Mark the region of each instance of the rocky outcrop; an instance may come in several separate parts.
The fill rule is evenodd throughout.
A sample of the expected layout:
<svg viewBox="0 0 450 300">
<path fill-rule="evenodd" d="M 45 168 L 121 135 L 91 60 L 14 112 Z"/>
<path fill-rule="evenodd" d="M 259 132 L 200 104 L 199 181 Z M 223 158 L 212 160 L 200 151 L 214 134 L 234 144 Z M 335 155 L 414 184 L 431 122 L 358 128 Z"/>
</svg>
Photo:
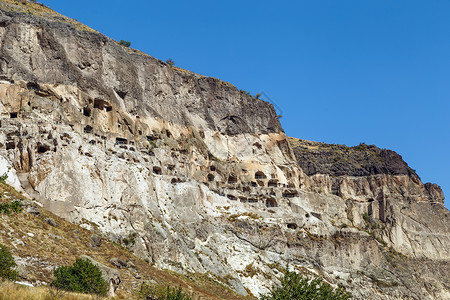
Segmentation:
<svg viewBox="0 0 450 300">
<path fill-rule="evenodd" d="M 374 145 L 366 145 L 364 142 L 357 146 L 349 147 L 345 145 L 329 144 L 298 139 L 290 138 L 294 153 L 300 166 L 307 175 L 311 176 L 317 174 L 327 174 L 331 176 L 367 176 L 383 174 L 392 175 L 406 175 L 419 178 L 415 171 L 408 166 L 403 160 L 401 156 L 391 150 L 378 148 Z"/>
<path fill-rule="evenodd" d="M 309 189 L 321 193 L 333 194 L 345 200 L 347 204 L 347 218 L 351 220 L 351 224 L 363 228 L 375 226 L 378 232 L 378 237 L 390 245 L 397 251 L 415 257 L 432 257 L 438 259 L 449 259 L 449 251 L 433 245 L 449 243 L 447 233 L 450 227 L 448 210 L 444 206 L 444 196 L 440 187 L 430 183 L 422 184 L 417 174 L 402 160 L 401 156 L 390 150 L 381 149 L 363 144 L 353 147 L 348 147 L 344 145 L 333 145 L 290 138 L 291 143 L 299 165 L 307 169 L 310 182 L 306 184 Z"/>
<path fill-rule="evenodd" d="M 443 205 L 443 194 L 438 186 L 422 183 L 413 170 L 394 152 L 364 145 L 354 148 L 289 140 L 283 131 L 271 104 L 241 93 L 230 84 L 173 67 L 139 52 L 122 46 L 110 39 L 40 6 L 28 2 L 31 14 L 24 9 L 0 1 L 0 58 L 0 115 L 0 160 L 4 167 L 12 166 L 10 179 L 27 194 L 56 214 L 88 228 L 94 228 L 158 267 L 184 272 L 206 273 L 241 294 L 267 292 L 286 265 L 321 276 L 331 283 L 344 285 L 359 299 L 396 299 L 400 298 L 445 299 L 449 297 L 449 263 L 450 257 L 449 214 Z"/>
</svg>

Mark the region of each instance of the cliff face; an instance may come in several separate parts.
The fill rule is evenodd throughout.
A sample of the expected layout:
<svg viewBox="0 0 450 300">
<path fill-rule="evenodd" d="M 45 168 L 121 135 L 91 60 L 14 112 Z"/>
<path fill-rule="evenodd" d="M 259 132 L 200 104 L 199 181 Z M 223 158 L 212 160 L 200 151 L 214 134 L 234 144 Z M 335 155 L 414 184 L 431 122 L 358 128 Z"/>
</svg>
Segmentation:
<svg viewBox="0 0 450 300">
<path fill-rule="evenodd" d="M 14 170 L 9 176 L 30 196 L 58 215 L 89 228 L 96 227 L 112 240 L 125 244 L 136 254 L 157 266 L 184 272 L 208 273 L 241 294 L 267 292 L 280 274 L 279 269 L 287 264 L 298 269 L 319 274 L 333 284 L 344 284 L 357 298 L 392 299 L 412 297 L 426 299 L 446 299 L 450 295 L 448 274 L 450 257 L 449 214 L 443 205 L 442 191 L 435 185 L 422 183 L 418 177 L 395 152 L 367 147 L 357 150 L 290 139 L 283 132 L 274 110 L 270 104 L 243 94 L 230 84 L 173 67 L 137 51 L 121 46 L 114 41 L 40 5 L 3 0 L 0 4 L 0 94 L 1 108 L 0 154 Z M 347 155 L 333 155 L 334 151 L 352 152 Z"/>
<path fill-rule="evenodd" d="M 357 227 L 375 227 L 379 238 L 391 245 L 398 251 L 416 257 L 428 257 L 448 259 L 449 251 L 434 246 L 435 244 L 448 243 L 449 215 L 444 206 L 444 196 L 440 187 L 430 183 L 422 184 L 417 174 L 402 160 L 401 156 L 390 150 L 380 149 L 375 146 L 361 145 L 353 147 L 347 147 L 343 145 L 334 145 L 289 138 L 299 164 L 309 175 L 309 189 L 321 193 L 334 194 L 347 202 L 347 216 Z"/>
</svg>

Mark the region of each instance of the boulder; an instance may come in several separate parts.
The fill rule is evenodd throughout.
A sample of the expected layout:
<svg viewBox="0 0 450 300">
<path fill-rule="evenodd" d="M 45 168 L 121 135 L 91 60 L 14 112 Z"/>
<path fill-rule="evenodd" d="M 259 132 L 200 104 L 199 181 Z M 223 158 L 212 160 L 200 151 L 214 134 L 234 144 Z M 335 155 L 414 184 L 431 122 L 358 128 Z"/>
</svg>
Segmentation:
<svg viewBox="0 0 450 300">
<path fill-rule="evenodd" d="M 128 266 L 127 262 L 124 261 L 118 258 L 111 258 L 110 261 L 111 264 L 116 267 L 120 269 L 121 268 L 127 268 Z"/>
<path fill-rule="evenodd" d="M 100 247 L 102 243 L 102 238 L 96 234 L 92 234 L 90 237 L 90 241 L 93 246 L 96 247 Z"/>
<path fill-rule="evenodd" d="M 57 227 L 58 226 L 56 222 L 53 218 L 47 218 L 43 220 L 45 221 L 45 222 L 50 225 L 54 227 Z"/>
</svg>

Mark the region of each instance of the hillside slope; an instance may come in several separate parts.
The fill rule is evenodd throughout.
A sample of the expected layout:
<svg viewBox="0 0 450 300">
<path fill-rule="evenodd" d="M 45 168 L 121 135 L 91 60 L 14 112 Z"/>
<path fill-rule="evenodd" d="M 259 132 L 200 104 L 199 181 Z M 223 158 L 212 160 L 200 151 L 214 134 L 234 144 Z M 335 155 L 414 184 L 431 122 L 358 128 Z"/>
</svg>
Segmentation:
<svg viewBox="0 0 450 300">
<path fill-rule="evenodd" d="M 272 105 L 242 93 L 230 84 L 174 67 L 116 42 L 38 4 L 12 0 L 0 2 L 0 110 L 1 114 L 0 151 L 4 167 L 11 166 L 16 173 L 10 175 L 11 184 L 61 218 L 99 232 L 118 244 L 134 239 L 130 249 L 138 257 L 147 260 L 157 268 L 165 268 L 184 273 L 209 274 L 241 295 L 265 293 L 279 278 L 282 267 L 289 265 L 298 270 L 322 276 L 332 284 L 341 284 L 351 291 L 356 299 L 447 299 L 450 294 L 449 263 L 450 257 L 449 212 L 444 208 L 442 191 L 435 185 L 422 183 L 417 175 L 397 154 L 367 146 L 351 149 L 288 138 L 283 131 Z"/>
<path fill-rule="evenodd" d="M 121 281 L 116 291 L 118 298 L 136 299 L 141 283 L 153 281 L 161 285 L 181 286 L 186 292 L 195 294 L 203 299 L 246 299 L 227 289 L 214 277 L 197 274 L 189 274 L 183 275 L 173 272 L 156 269 L 127 250 L 127 244 L 118 244 L 101 237 L 102 233 L 97 230 L 91 231 L 84 228 L 90 222 L 85 219 L 81 225 L 76 225 L 58 217 L 25 197 L 5 182 L 0 182 L 0 203 L 20 200 L 25 208 L 22 213 L 0 214 L 0 243 L 7 246 L 12 253 L 18 266 L 20 281 L 24 281 L 37 286 L 45 286 L 52 282 L 54 269 L 60 266 L 73 264 L 77 258 L 84 254 L 109 267 L 119 271 Z M 116 263 L 119 258 L 126 266 Z M 93 239 L 94 236 L 100 237 L 102 242 L 98 243 L 98 238 Z M 10 295 L 3 295 L 10 299 L 15 299 Z M 0 286 L 0 299 L 1 298 L 3 290 Z"/>
</svg>

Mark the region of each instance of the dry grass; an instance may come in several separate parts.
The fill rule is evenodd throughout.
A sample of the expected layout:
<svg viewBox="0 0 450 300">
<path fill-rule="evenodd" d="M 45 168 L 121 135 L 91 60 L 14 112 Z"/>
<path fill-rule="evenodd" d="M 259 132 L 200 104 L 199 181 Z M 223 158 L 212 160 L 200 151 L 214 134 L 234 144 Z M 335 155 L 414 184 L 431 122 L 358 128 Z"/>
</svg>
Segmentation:
<svg viewBox="0 0 450 300">
<path fill-rule="evenodd" d="M 172 272 L 157 269 L 135 256 L 124 248 L 105 239 L 99 248 L 90 245 L 90 237 L 93 232 L 60 218 L 44 209 L 40 209 L 40 216 L 35 216 L 26 212 L 8 215 L 0 213 L 0 242 L 8 247 L 13 255 L 27 260 L 23 280 L 33 283 L 44 282 L 48 283 L 52 281 L 53 269 L 62 265 L 69 265 L 75 262 L 76 258 L 81 255 L 88 255 L 107 266 L 115 268 L 108 262 L 112 258 L 119 258 L 125 261 L 132 261 L 142 278 L 137 280 L 129 269 L 120 269 L 122 282 L 116 292 L 119 299 L 133 299 L 142 281 L 151 279 L 162 285 L 180 286 L 187 292 L 194 293 L 204 299 L 249 299 L 240 296 L 207 276 L 199 274 L 193 274 L 183 275 Z M 46 288 L 28 289 L 24 287 L 20 287 L 6 285 L 0 288 L 0 299 L 43 299 L 40 295 L 45 295 Z M 10 201 L 26 198 L 9 185 L 0 182 L 0 201 Z M 10 292 L 19 293 L 24 293 L 24 298 L 5 298 Z M 45 218 L 53 218 L 59 226 L 54 227 L 45 222 Z M 33 298 L 26 298 L 26 293 L 33 293 Z"/>
<path fill-rule="evenodd" d="M 13 0 L 1 0 L 0 2 L 2 2 L 10 4 L 19 7 L 17 8 L 21 8 L 26 11 L 26 10 L 30 10 L 34 12 L 41 13 L 48 13 L 57 14 L 56 12 L 52 10 L 48 7 L 42 4 L 38 3 L 34 3 L 29 1 Z"/>
<path fill-rule="evenodd" d="M 34 3 L 29 1 L 23 0 L 0 0 L 0 4 L 3 8 L 14 11 L 23 12 L 39 16 L 49 20 L 68 23 L 74 25 L 78 30 L 85 31 L 96 32 L 95 30 L 81 23 L 76 20 L 69 18 L 58 13 L 46 6 L 40 3 Z"/>
<path fill-rule="evenodd" d="M 44 287 L 29 287 L 17 284 L 10 282 L 2 282 L 0 285 L 0 300 L 54 300 L 58 299 L 65 300 L 82 300 L 97 299 L 89 295 L 78 294 L 74 293 L 64 293 L 61 297 L 57 297 L 51 294 L 48 288 Z"/>
<path fill-rule="evenodd" d="M 299 146 L 307 148 L 311 150 L 318 150 L 319 148 L 320 143 L 306 140 L 303 140 L 291 137 L 288 137 L 288 140 L 290 144 L 294 147 L 299 147 Z"/>
</svg>

